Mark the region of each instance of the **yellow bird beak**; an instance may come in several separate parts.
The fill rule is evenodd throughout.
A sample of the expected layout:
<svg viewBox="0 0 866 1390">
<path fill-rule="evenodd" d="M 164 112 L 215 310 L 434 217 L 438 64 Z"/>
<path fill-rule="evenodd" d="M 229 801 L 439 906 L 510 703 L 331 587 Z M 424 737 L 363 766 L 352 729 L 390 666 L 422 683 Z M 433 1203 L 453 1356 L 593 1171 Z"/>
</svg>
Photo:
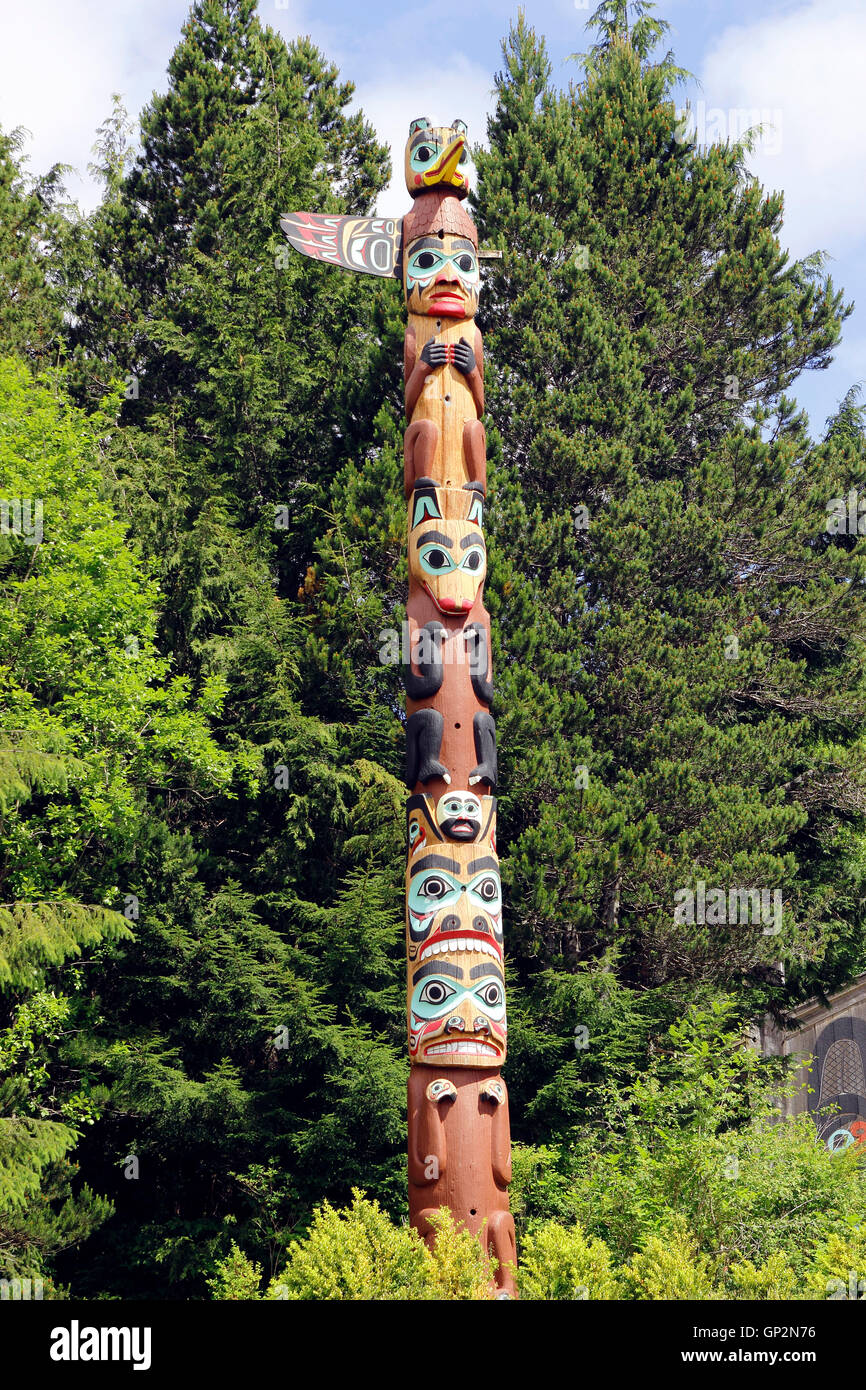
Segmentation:
<svg viewBox="0 0 866 1390">
<path fill-rule="evenodd" d="M 425 185 L 433 186 L 445 183 L 450 183 L 460 186 L 464 183 L 463 176 L 456 173 L 458 164 L 465 145 L 465 137 L 460 135 L 449 144 L 435 164 L 423 176 Z"/>
</svg>

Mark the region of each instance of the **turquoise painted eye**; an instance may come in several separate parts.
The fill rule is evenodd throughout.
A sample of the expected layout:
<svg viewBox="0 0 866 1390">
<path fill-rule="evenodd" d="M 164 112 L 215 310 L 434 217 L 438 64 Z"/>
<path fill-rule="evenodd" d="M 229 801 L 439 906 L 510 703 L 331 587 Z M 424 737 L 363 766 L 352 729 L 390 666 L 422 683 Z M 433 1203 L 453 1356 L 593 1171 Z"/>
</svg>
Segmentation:
<svg viewBox="0 0 866 1390">
<path fill-rule="evenodd" d="M 418 278 L 430 276 L 443 264 L 443 256 L 439 253 L 429 249 L 416 252 L 409 258 L 408 273 Z"/>
<path fill-rule="evenodd" d="M 432 576 L 439 576 L 454 569 L 454 563 L 450 555 L 440 546 L 434 543 L 419 548 L 419 558 L 422 569 Z"/>
<path fill-rule="evenodd" d="M 473 546 L 466 553 L 461 562 L 460 567 L 463 570 L 475 574 L 481 571 L 485 562 L 485 554 L 483 550 L 480 546 Z"/>
<path fill-rule="evenodd" d="M 457 995 L 466 992 L 460 990 L 443 977 L 433 976 L 414 989 L 410 1005 L 413 1015 L 420 1020 L 436 1019 L 451 1012 L 455 1005 Z"/>
<path fill-rule="evenodd" d="M 474 258 L 471 253 L 466 252 L 460 254 L 456 259 L 456 266 L 465 274 L 470 274 L 476 270 L 476 263 Z"/>
<path fill-rule="evenodd" d="M 487 872 L 474 879 L 469 886 L 469 892 L 487 912 L 493 915 L 498 915 L 501 911 L 501 882 L 498 874 Z"/>
<path fill-rule="evenodd" d="M 428 167 L 438 158 L 441 148 L 437 141 L 430 139 L 413 148 L 410 157 L 410 164 L 412 168 L 421 171 Z"/>
<path fill-rule="evenodd" d="M 426 916 L 437 911 L 443 906 L 450 905 L 459 897 L 460 887 L 448 876 L 435 869 L 417 876 L 411 883 L 408 900 L 410 909 L 420 916 Z"/>
<path fill-rule="evenodd" d="M 495 1022 L 503 1022 L 506 1015 L 504 992 L 500 981 L 494 977 L 488 977 L 479 982 L 475 987 L 473 993 L 487 1016 Z"/>
<path fill-rule="evenodd" d="M 457 990 L 438 978 L 434 978 L 426 982 L 422 988 L 419 997 L 419 1002 L 440 1006 L 456 994 Z"/>
<path fill-rule="evenodd" d="M 503 1001 L 503 992 L 501 986 L 498 981 L 492 980 L 481 987 L 475 990 L 476 996 L 490 1009 L 496 1009 Z"/>
</svg>

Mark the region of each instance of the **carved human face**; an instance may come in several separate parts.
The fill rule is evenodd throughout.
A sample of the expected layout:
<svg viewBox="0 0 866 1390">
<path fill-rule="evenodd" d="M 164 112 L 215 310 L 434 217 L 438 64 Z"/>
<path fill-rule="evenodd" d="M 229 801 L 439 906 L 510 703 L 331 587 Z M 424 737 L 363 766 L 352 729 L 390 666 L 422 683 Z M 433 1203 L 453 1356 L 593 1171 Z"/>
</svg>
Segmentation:
<svg viewBox="0 0 866 1390">
<path fill-rule="evenodd" d="M 470 239 L 452 234 L 431 234 L 416 238 L 406 248 L 404 273 L 406 301 L 409 312 L 439 318 L 472 319 L 477 312 L 480 288 L 480 275 L 477 251 Z"/>
<path fill-rule="evenodd" d="M 434 845 L 453 841 L 485 845 L 496 856 L 496 798 L 492 796 L 480 797 L 466 790 L 451 790 L 441 797 L 435 808 L 432 796 L 422 793 L 411 796 L 407 803 L 407 843 L 410 862 L 418 854 Z"/>
<path fill-rule="evenodd" d="M 431 841 L 430 846 L 409 857 L 406 873 L 407 954 L 410 963 L 421 962 L 469 950 L 501 963 L 503 958 L 502 897 L 498 860 L 487 843 L 436 842 Z"/>
<path fill-rule="evenodd" d="M 437 805 L 436 814 L 437 823 L 447 839 L 470 842 L 476 841 L 480 833 L 482 824 L 482 804 L 480 798 L 473 793 L 466 791 L 454 790 L 441 797 Z"/>
<path fill-rule="evenodd" d="M 409 573 L 428 594 L 442 613 L 449 615 L 468 613 L 473 607 L 486 574 L 486 548 L 483 536 L 473 521 L 427 519 L 412 531 L 409 544 Z"/>
<path fill-rule="evenodd" d="M 437 956 L 410 968 L 408 1011 L 409 1048 L 411 1061 L 422 1064 L 456 1066 L 499 1066 L 505 1061 L 507 1034 L 504 978 L 501 965 L 481 952 L 461 951 Z"/>
<path fill-rule="evenodd" d="M 411 122 L 405 154 L 405 171 L 407 190 L 413 197 L 434 187 L 446 187 L 462 198 L 468 191 L 466 136 L 468 131 L 464 122 L 455 120 L 450 127 L 433 127 L 425 116 Z"/>
</svg>

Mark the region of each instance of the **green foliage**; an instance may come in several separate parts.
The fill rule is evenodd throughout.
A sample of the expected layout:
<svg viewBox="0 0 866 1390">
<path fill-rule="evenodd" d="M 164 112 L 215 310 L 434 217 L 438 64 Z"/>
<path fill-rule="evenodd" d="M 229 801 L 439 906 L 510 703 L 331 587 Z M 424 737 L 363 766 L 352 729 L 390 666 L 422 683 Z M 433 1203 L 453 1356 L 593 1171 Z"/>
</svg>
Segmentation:
<svg viewBox="0 0 866 1390">
<path fill-rule="evenodd" d="M 213 1300 L 228 1301 L 253 1300 L 259 1298 L 262 1273 L 261 1267 L 253 1262 L 232 1242 L 229 1254 L 217 1263 L 215 1276 L 207 1281 Z"/>
<path fill-rule="evenodd" d="M 444 1208 L 439 1217 L 436 1247 L 431 1253 L 416 1232 L 408 1226 L 396 1226 L 377 1205 L 355 1190 L 351 1207 L 340 1213 L 325 1202 L 316 1213 L 307 1239 L 294 1243 L 285 1269 L 270 1286 L 265 1297 L 292 1300 L 389 1300 L 422 1299 L 456 1301 L 493 1298 L 483 1254 L 477 1241 L 465 1231 L 456 1231 Z"/>
<path fill-rule="evenodd" d="M 22 523 L 2 537 L 3 601 L 0 608 L 0 920 L 0 1261 L 14 1276 L 43 1273 L 47 1257 L 79 1243 L 112 1214 L 112 1203 L 81 1182 L 67 1154 L 104 1111 L 109 1093 L 98 1077 L 99 1028 L 85 982 L 94 962 L 105 963 L 111 943 L 129 942 L 133 935 L 122 866 L 130 861 L 152 788 L 187 784 L 200 790 L 227 782 L 233 763 L 212 741 L 200 713 L 189 700 L 189 683 L 170 676 L 170 663 L 154 650 L 157 592 L 108 497 L 98 440 L 109 418 L 104 412 L 89 420 L 66 401 L 61 377 L 33 379 L 18 361 L 0 359 L 0 465 L 8 498 L 19 499 Z M 204 707 L 220 703 L 213 687 L 204 694 Z"/>
<path fill-rule="evenodd" d="M 708 1300 L 715 1296 L 707 1258 L 696 1251 L 693 1241 L 681 1220 L 675 1220 L 663 1236 L 650 1236 L 643 1250 L 636 1254 L 624 1271 L 629 1298 L 646 1300 Z"/>
<path fill-rule="evenodd" d="M 734 1262 L 730 1270 L 731 1282 L 736 1292 L 733 1296 L 749 1300 L 785 1301 L 797 1298 L 797 1285 L 795 1273 L 787 1263 L 782 1251 L 771 1254 L 759 1268 L 749 1261 Z"/>
<path fill-rule="evenodd" d="M 28 175 L 23 167 L 24 130 L 19 128 L 7 133 L 0 131 L 0 353 L 16 352 L 34 366 L 50 359 L 60 348 L 62 325 L 62 300 L 57 281 L 57 243 L 63 240 L 64 223 L 59 208 L 64 167 L 57 165 L 39 179 Z"/>
<path fill-rule="evenodd" d="M 35 183 L 22 171 L 18 136 L 0 138 L 0 332 L 25 362 L 0 362 L 3 497 L 42 500 L 41 528 L 0 534 L 0 1263 L 20 1275 L 55 1272 L 78 1296 L 476 1299 L 490 1296 L 477 1244 L 445 1221 L 433 1255 L 406 1226 L 401 669 L 381 661 L 382 633 L 405 618 L 406 578 L 400 371 L 404 311 L 397 284 L 341 274 L 289 252 L 277 223 L 282 210 L 368 212 L 389 178 L 389 159 L 339 71 L 305 38 L 288 43 L 259 19 L 254 0 L 195 0 L 159 91 L 132 125 L 116 97 L 94 148 L 105 197 L 91 215 L 58 214 L 60 170 Z M 557 91 L 544 45 L 521 17 L 508 37 L 474 203 L 482 243 L 507 250 L 486 268 L 482 310 L 490 417 L 489 577 L 500 746 L 499 828 L 508 905 L 509 1085 L 516 1138 L 513 1193 L 525 1298 L 825 1298 L 828 1283 L 862 1271 L 863 1159 L 823 1149 L 808 1118 L 774 1124 L 785 1066 L 760 1060 L 742 1044 L 748 1019 L 844 982 L 864 968 L 863 540 L 827 532 L 826 503 L 866 479 L 863 416 L 852 389 L 817 440 L 787 394 L 800 370 L 826 365 L 849 311 L 815 255 L 793 264 L 783 255 L 782 205 L 748 174 L 748 142 L 699 150 L 685 140 L 671 94 L 683 72 L 655 51 L 667 28 L 644 0 L 604 0 L 581 84 Z M 782 930 L 674 920 L 674 894 L 697 883 L 779 888 Z M 30 375 L 63 344 L 64 375 Z"/>
<path fill-rule="evenodd" d="M 597 1239 L 588 1239 L 580 1226 L 565 1227 L 549 1222 L 531 1231 L 522 1243 L 518 1271 L 518 1288 L 522 1299 L 539 1300 L 597 1299 L 610 1300 L 619 1297 L 617 1281 L 611 1269 L 610 1254 L 603 1242 Z"/>
</svg>

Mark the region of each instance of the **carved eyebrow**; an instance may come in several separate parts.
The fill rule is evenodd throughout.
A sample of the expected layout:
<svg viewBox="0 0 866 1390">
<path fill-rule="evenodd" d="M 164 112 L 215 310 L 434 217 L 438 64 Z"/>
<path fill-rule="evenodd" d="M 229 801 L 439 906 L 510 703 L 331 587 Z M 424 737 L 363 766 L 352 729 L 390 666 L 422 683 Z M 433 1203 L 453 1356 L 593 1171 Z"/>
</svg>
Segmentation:
<svg viewBox="0 0 866 1390">
<path fill-rule="evenodd" d="M 496 966 L 491 963 L 484 963 L 470 968 L 470 979 L 475 979 L 481 976 L 493 975 L 505 986 L 504 977 L 502 973 Z"/>
<path fill-rule="evenodd" d="M 468 873 L 472 874 L 483 868 L 492 869 L 498 873 L 499 864 L 493 857 L 488 856 L 471 862 L 468 866 Z"/>
<path fill-rule="evenodd" d="M 484 545 L 484 540 L 482 535 L 476 531 L 461 538 L 460 543 L 460 548 L 465 549 L 474 544 L 479 544 Z"/>
<path fill-rule="evenodd" d="M 425 236 L 412 242 L 409 248 L 408 254 L 412 255 L 417 251 L 428 249 L 442 252 L 442 241 L 439 237 Z"/>
<path fill-rule="evenodd" d="M 425 236 L 411 242 L 407 254 L 412 255 L 417 251 L 428 249 L 436 250 L 446 255 L 450 252 L 444 251 L 442 237 Z M 467 238 L 454 237 L 451 252 L 468 251 L 475 255 L 476 249 L 473 243 Z"/>
<path fill-rule="evenodd" d="M 436 854 L 428 854 L 422 860 L 410 869 L 410 878 L 427 868 L 438 867 L 459 875 L 460 871 L 460 865 L 454 861 Z"/>
<path fill-rule="evenodd" d="M 421 144 L 439 145 L 439 141 L 434 134 L 434 128 L 428 127 L 413 138 L 410 144 L 410 151 Z"/>
<path fill-rule="evenodd" d="M 452 549 L 453 547 L 453 540 L 443 533 L 433 530 L 427 532 L 419 539 L 418 544 L 434 541 L 440 545 Z"/>
<path fill-rule="evenodd" d="M 464 978 L 463 969 L 448 962 L 434 961 L 421 966 L 413 975 L 413 986 L 425 976 L 446 974 L 462 982 Z M 484 969 L 490 969 L 486 965 Z"/>
</svg>

